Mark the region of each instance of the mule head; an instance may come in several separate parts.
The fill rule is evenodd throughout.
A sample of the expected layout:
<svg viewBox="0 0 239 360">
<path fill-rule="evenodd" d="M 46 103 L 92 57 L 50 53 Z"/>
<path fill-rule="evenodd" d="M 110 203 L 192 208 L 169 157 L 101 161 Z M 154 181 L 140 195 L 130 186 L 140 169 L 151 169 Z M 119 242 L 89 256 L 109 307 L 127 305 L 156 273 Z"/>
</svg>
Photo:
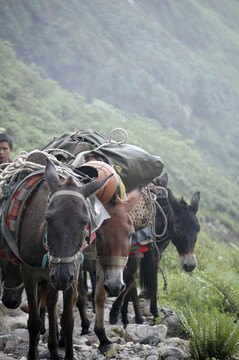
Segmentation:
<svg viewBox="0 0 239 360">
<path fill-rule="evenodd" d="M 98 260 L 104 273 L 104 277 L 103 286 L 109 297 L 110 296 L 118 296 L 125 288 L 125 284 L 123 280 L 123 271 L 127 261 L 131 245 L 131 238 L 134 233 L 134 228 L 132 220 L 129 214 L 138 201 L 141 195 L 141 186 L 129 193 L 126 200 L 122 201 L 116 193 L 110 201 L 104 205 L 111 218 L 104 221 L 100 228 L 98 229 L 97 234 L 96 245 Z"/>
<path fill-rule="evenodd" d="M 47 224 L 47 240 L 48 256 L 50 267 L 50 279 L 52 286 L 59 290 L 66 290 L 78 276 L 78 270 L 81 260 L 81 248 L 87 233 L 87 228 L 89 223 L 90 217 L 88 209 L 87 197 L 92 196 L 105 185 L 109 178 L 105 178 L 100 180 L 96 180 L 82 186 L 70 176 L 63 182 L 61 182 L 54 166 L 49 160 L 47 160 L 45 172 L 45 177 L 51 192 L 50 201 L 45 216 Z"/>
<path fill-rule="evenodd" d="M 199 207 L 200 197 L 200 192 L 196 192 L 191 199 L 190 206 L 182 197 L 179 201 L 174 197 L 173 192 L 168 188 L 168 200 L 172 210 L 171 216 L 171 220 L 169 223 L 169 235 L 174 245 L 175 245 L 180 256 L 182 268 L 188 272 L 192 271 L 196 267 L 197 263 L 194 250 L 198 234 L 200 230 L 200 227 L 198 219 L 196 215 Z"/>
<path fill-rule="evenodd" d="M 20 269 L 19 265 L 16 265 L 9 261 L 4 259 L 0 259 L 0 266 L 2 271 L 3 293 L 2 298 L 2 302 L 6 307 L 11 309 L 15 309 L 20 306 L 22 297 L 22 294 L 24 287 L 23 281 L 21 276 Z"/>
</svg>

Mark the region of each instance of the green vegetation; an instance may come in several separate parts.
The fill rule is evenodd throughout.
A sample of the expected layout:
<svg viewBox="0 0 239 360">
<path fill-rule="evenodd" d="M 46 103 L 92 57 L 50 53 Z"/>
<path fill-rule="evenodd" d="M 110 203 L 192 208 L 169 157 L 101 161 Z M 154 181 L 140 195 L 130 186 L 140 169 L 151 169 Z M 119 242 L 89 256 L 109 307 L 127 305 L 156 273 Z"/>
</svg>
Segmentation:
<svg viewBox="0 0 239 360">
<path fill-rule="evenodd" d="M 184 139 L 193 139 L 197 148 L 205 160 L 212 166 L 217 166 L 234 173 L 236 180 L 239 174 L 239 150 L 237 144 L 239 133 L 239 107 L 238 103 L 239 87 L 238 59 L 239 55 L 239 28 L 238 23 L 239 9 L 237 0 L 231 0 L 227 3 L 223 0 L 183 0 L 179 1 L 167 0 L 121 0 L 68 1 L 60 0 L 26 0 L 19 2 L 0 0 L 1 11 L 0 28 L 1 39 L 12 42 L 18 58 L 29 64 L 33 63 L 40 67 L 39 72 L 44 78 L 52 78 L 69 91 L 76 91 L 90 103 L 96 98 L 121 109 L 124 113 L 137 114 L 142 118 L 153 118 L 165 129 L 172 127 L 178 131 Z M 36 121 L 43 117 L 48 119 L 49 114 L 39 112 L 35 116 Z M 66 108 L 65 116 L 71 115 Z"/>
<path fill-rule="evenodd" d="M 28 151 L 45 146 L 53 137 L 80 129 L 91 128 L 108 137 L 111 130 L 118 127 L 124 128 L 130 136 L 127 141 L 163 158 L 169 178 L 169 186 L 179 197 L 183 196 L 189 201 L 194 192 L 199 190 L 201 194 L 199 217 L 201 229 L 196 246 L 198 267 L 193 274 L 182 273 L 175 248 L 171 244 L 163 256 L 162 265 L 168 281 L 168 296 L 159 286 L 159 303 L 177 310 L 190 337 L 190 348 L 195 359 L 227 359 L 238 353 L 239 273 L 239 206 L 239 150 L 238 146 L 239 128 L 239 72 L 238 67 L 239 45 L 239 8 L 237 0 L 232 0 L 225 4 L 225 0 L 153 0 L 109 1 L 103 0 L 87 1 L 40 0 L 24 0 L 20 3 L 0 0 L 1 9 L 0 30 L 0 127 L 12 136 L 14 141 L 14 157 L 22 150 Z"/>
<path fill-rule="evenodd" d="M 190 335 L 190 352 L 194 360 L 206 360 L 211 359 L 224 360 L 231 359 L 231 356 L 235 354 L 239 349 L 239 345 L 238 341 L 239 337 L 239 324 L 236 324 L 230 316 L 221 314 L 215 310 L 209 314 L 210 313 L 205 313 L 200 316 L 191 314 L 191 315 L 189 320 L 181 314 L 181 320 L 185 329 Z"/>
</svg>

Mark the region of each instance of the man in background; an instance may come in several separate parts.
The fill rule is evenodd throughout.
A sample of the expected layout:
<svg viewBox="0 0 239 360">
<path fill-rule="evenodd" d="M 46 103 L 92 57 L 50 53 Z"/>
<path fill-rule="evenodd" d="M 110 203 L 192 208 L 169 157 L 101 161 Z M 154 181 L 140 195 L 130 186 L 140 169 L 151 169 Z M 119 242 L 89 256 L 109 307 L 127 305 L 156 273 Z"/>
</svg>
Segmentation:
<svg viewBox="0 0 239 360">
<path fill-rule="evenodd" d="M 10 136 L 6 134 L 0 134 L 0 163 L 1 168 L 3 168 L 1 165 L 2 164 L 12 162 L 11 158 L 10 160 L 10 155 L 13 149 L 13 144 L 12 140 Z"/>
</svg>

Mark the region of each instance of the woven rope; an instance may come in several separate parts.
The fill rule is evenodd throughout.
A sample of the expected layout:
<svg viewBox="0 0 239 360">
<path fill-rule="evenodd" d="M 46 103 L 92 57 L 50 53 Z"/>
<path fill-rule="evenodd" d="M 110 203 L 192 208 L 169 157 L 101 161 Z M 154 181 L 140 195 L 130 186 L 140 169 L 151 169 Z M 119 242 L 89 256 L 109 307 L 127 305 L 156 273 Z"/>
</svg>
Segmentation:
<svg viewBox="0 0 239 360">
<path fill-rule="evenodd" d="M 10 163 L 0 173 L 0 186 L 1 186 L 5 185 L 8 181 L 9 179 L 9 184 L 13 183 L 18 174 L 24 171 L 30 173 L 37 170 L 45 169 L 45 166 L 40 164 L 34 163 L 30 161 L 27 160 L 28 156 L 33 153 L 37 151 L 35 149 L 35 151 L 28 153 L 24 151 L 21 152 L 20 155 L 15 158 L 12 163 Z M 57 160 L 55 156 L 51 155 L 44 151 L 41 151 L 37 150 L 38 153 L 41 153 L 47 157 L 50 161 L 54 163 L 55 166 L 58 173 L 59 174 L 64 175 L 68 175 L 67 171 L 63 168 L 61 166 L 61 162 Z"/>
</svg>

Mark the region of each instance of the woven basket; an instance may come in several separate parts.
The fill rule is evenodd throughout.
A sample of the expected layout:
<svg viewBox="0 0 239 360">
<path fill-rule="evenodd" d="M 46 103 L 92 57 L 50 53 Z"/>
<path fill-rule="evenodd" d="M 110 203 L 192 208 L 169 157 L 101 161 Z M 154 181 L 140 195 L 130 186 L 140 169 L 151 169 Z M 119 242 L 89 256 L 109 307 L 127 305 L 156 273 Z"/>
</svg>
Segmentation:
<svg viewBox="0 0 239 360">
<path fill-rule="evenodd" d="M 152 215 L 153 217 L 152 208 L 152 200 L 146 192 L 147 191 L 143 190 L 142 189 L 140 198 L 136 205 L 132 210 L 130 213 L 130 215 L 134 225 L 135 231 L 138 231 L 148 226 L 152 223 Z"/>
</svg>

